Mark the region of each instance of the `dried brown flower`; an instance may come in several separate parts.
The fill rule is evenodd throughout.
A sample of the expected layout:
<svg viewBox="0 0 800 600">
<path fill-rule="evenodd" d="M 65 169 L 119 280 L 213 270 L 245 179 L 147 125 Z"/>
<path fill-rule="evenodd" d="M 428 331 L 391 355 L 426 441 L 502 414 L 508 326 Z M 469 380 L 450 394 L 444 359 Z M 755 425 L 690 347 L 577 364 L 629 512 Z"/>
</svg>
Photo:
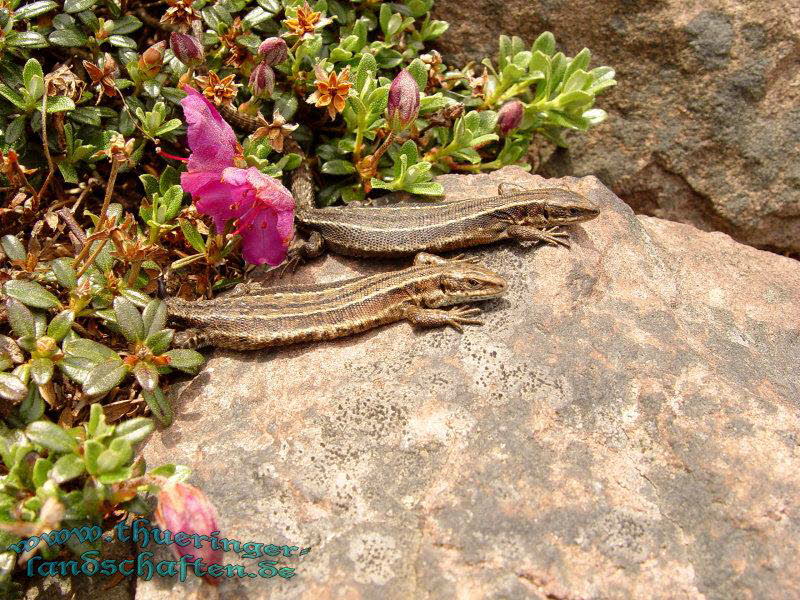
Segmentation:
<svg viewBox="0 0 800 600">
<path fill-rule="evenodd" d="M 196 81 L 200 84 L 204 96 L 217 105 L 230 105 L 237 94 L 239 84 L 234 83 L 235 73 L 221 79 L 215 72 L 210 71 L 207 76 L 202 76 L 196 77 Z"/>
<path fill-rule="evenodd" d="M 9 181 L 12 187 L 20 188 L 27 185 L 27 180 L 26 175 L 37 172 L 37 168 L 27 168 L 19 162 L 18 156 L 15 150 L 9 149 L 5 155 L 0 149 L 0 171 Z"/>
<path fill-rule="evenodd" d="M 332 22 L 332 18 L 322 17 L 322 13 L 318 12 L 312 10 L 307 1 L 303 5 L 297 9 L 296 16 L 285 19 L 283 23 L 290 31 L 285 35 L 296 35 L 302 38 L 309 37 L 315 33 L 316 29 L 321 28 Z"/>
<path fill-rule="evenodd" d="M 190 28 L 193 22 L 200 19 L 200 15 L 192 6 L 194 0 L 167 0 L 168 8 L 159 22 L 172 25 L 182 29 L 186 29 Z"/>
<path fill-rule="evenodd" d="M 257 140 L 265 137 L 269 139 L 269 143 L 272 149 L 279 153 L 283 153 L 284 143 L 285 139 L 299 126 L 296 124 L 287 124 L 283 116 L 276 110 L 273 115 L 273 120 L 270 124 L 264 120 L 264 125 L 256 130 L 252 135 L 253 139 Z"/>
<path fill-rule="evenodd" d="M 316 81 L 315 79 L 316 91 L 306 100 L 318 107 L 326 107 L 330 118 L 334 119 L 336 115 L 344 110 L 352 83 L 349 79 L 350 71 L 349 65 L 338 74 L 334 70 L 327 75 L 319 64 L 315 68 Z"/>
<path fill-rule="evenodd" d="M 76 102 L 81 96 L 85 87 L 85 83 L 66 65 L 59 65 L 50 73 L 45 76 L 46 91 L 48 96 L 64 95 Z"/>
<path fill-rule="evenodd" d="M 96 104 L 98 105 L 104 94 L 110 97 L 115 97 L 118 93 L 114 79 L 119 73 L 116 63 L 110 53 L 105 53 L 102 68 L 88 61 L 84 60 L 83 65 L 92 81 L 92 85 L 96 86 L 99 92 Z"/>
<path fill-rule="evenodd" d="M 220 35 L 219 38 L 222 45 L 227 48 L 228 54 L 224 64 L 236 68 L 240 67 L 251 55 L 249 51 L 237 42 L 237 38 L 245 32 L 244 27 L 244 23 L 240 17 L 236 17 L 225 33 Z"/>
</svg>

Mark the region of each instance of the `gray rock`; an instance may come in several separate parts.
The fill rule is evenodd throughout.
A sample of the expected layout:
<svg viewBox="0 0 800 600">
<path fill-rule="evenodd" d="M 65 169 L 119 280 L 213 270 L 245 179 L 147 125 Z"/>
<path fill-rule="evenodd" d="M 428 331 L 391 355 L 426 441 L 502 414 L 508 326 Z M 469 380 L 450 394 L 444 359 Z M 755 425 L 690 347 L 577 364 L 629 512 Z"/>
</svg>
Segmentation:
<svg viewBox="0 0 800 600">
<path fill-rule="evenodd" d="M 609 121 L 588 133 L 569 136 L 570 149 L 555 151 L 540 169 L 548 176 L 596 175 L 637 212 L 692 224 L 701 229 L 722 231 L 747 244 L 783 252 L 800 253 L 800 69 L 800 12 L 794 0 L 739 2 L 732 0 L 688 4 L 680 0 L 541 1 L 515 0 L 481 0 L 466 3 L 453 0 L 437 0 L 435 13 L 452 24 L 440 44 L 448 62 L 455 65 L 496 55 L 498 34 L 518 35 L 530 42 L 544 30 L 554 31 L 562 50 L 573 56 L 585 45 L 594 52 L 594 64 L 607 64 L 617 68 L 620 85 L 600 97 L 598 105 L 609 111 Z"/>
<path fill-rule="evenodd" d="M 150 438 L 144 451 L 148 464 L 184 463 L 220 510 L 222 534 L 232 539 L 312 548 L 306 556 L 281 559 L 298 573 L 290 579 L 229 578 L 218 589 L 221 598 L 706 598 L 786 598 L 798 595 L 800 536 L 800 465 L 798 458 L 800 331 L 800 265 L 795 261 L 736 243 L 726 235 L 637 215 L 592 177 L 547 182 L 513 167 L 490 175 L 444 177 L 452 196 L 493 192 L 501 179 L 531 186 L 560 183 L 587 196 L 604 210 L 599 218 L 573 230 L 571 250 L 500 245 L 475 252 L 510 281 L 508 297 L 485 305 L 486 324 L 460 333 L 451 330 L 417 331 L 402 323 L 340 341 L 246 354 L 215 351 L 201 374 L 175 394 L 176 424 Z M 330 280 L 393 266 L 331 257 L 300 269 L 298 280 Z M 137 600 L 180 598 L 199 591 L 197 581 L 155 580 L 138 584 Z M 256 561 L 228 552 L 225 560 L 256 570 Z"/>
</svg>

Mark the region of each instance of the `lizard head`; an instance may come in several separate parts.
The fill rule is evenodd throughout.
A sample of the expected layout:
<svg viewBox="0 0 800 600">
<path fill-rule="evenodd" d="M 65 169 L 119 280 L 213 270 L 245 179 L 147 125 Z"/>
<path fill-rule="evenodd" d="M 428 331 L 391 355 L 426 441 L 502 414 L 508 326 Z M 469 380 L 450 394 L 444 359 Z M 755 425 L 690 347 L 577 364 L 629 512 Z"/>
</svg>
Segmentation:
<svg viewBox="0 0 800 600">
<path fill-rule="evenodd" d="M 428 307 L 432 308 L 480 300 L 486 300 L 499 297 L 505 293 L 507 286 L 505 279 L 498 274 L 470 260 L 455 260 L 447 263 L 438 277 L 438 286 L 425 295 L 424 302 Z"/>
<path fill-rule="evenodd" d="M 543 218 L 548 226 L 566 225 L 588 221 L 598 216 L 599 210 L 595 207 L 583 196 L 565 189 L 553 189 L 548 201 L 540 206 L 537 218 Z"/>
</svg>

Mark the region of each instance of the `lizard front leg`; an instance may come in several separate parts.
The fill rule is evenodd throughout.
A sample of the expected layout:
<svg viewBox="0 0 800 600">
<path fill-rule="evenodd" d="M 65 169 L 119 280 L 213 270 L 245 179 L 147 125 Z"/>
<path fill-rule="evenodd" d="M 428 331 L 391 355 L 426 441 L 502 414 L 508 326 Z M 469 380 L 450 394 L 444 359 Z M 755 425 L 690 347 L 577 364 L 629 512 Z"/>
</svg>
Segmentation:
<svg viewBox="0 0 800 600">
<path fill-rule="evenodd" d="M 557 227 L 542 229 L 531 226 L 512 224 L 506 230 L 509 237 L 518 241 L 528 241 L 541 242 L 555 246 L 561 246 L 569 248 L 569 236 L 567 232 L 559 231 Z"/>
<path fill-rule="evenodd" d="M 285 260 L 287 267 L 294 267 L 302 260 L 316 257 L 322 254 L 324 247 L 324 240 L 318 231 L 312 231 L 307 240 L 297 236 L 291 242 L 287 251 L 287 257 Z"/>
<path fill-rule="evenodd" d="M 424 308 L 417 306 L 410 306 L 406 308 L 403 316 L 407 320 L 415 327 L 426 328 L 450 326 L 462 333 L 463 331 L 462 325 L 469 324 L 482 325 L 484 322 L 476 318 L 481 312 L 480 308 L 464 306 L 457 306 L 448 310 Z"/>
</svg>

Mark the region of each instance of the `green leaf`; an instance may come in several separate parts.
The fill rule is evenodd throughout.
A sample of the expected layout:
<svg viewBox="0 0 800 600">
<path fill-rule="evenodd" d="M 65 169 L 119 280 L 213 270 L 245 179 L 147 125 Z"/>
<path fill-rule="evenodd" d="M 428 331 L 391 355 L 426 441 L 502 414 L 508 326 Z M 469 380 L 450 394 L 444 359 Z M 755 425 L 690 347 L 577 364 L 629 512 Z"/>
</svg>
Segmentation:
<svg viewBox="0 0 800 600">
<path fill-rule="evenodd" d="M 556 45 L 556 41 L 554 36 L 551 32 L 545 31 L 537 38 L 532 47 L 532 52 L 540 51 L 546 55 L 551 56 L 555 53 Z"/>
<path fill-rule="evenodd" d="M 13 104 L 17 107 L 24 110 L 27 107 L 21 95 L 6 84 L 0 83 L 0 95 Z"/>
<path fill-rule="evenodd" d="M 93 403 L 90 408 L 90 417 L 88 422 L 85 426 L 88 437 L 99 440 L 109 435 L 114 431 L 114 427 L 107 424 L 104 411 L 100 403 Z"/>
<path fill-rule="evenodd" d="M 101 115 L 100 110 L 96 107 L 80 107 L 68 113 L 70 118 L 82 123 L 93 126 L 101 126 Z"/>
<path fill-rule="evenodd" d="M 116 438 L 111 441 L 108 448 L 100 453 L 96 460 L 97 472 L 100 474 L 111 472 L 116 470 L 122 467 L 129 462 L 133 455 L 131 444 L 127 440 L 120 438 Z"/>
<path fill-rule="evenodd" d="M 170 358 L 169 366 L 194 375 L 201 366 L 205 360 L 202 354 L 194 350 L 188 349 L 174 349 L 162 354 Z"/>
<path fill-rule="evenodd" d="M 35 443 L 53 451 L 63 453 L 76 451 L 78 447 L 78 443 L 76 439 L 66 431 L 57 425 L 49 421 L 42 420 L 32 423 L 26 428 L 25 432 L 28 438 Z"/>
<path fill-rule="evenodd" d="M 33 313 L 21 302 L 13 298 L 6 299 L 6 306 L 9 322 L 14 333 L 20 337 L 31 336 L 35 336 L 35 323 Z"/>
<path fill-rule="evenodd" d="M 4 287 L 6 295 L 16 299 L 25 304 L 37 308 L 48 309 L 57 307 L 59 304 L 58 298 L 48 291 L 42 286 L 35 282 L 23 280 L 11 280 L 6 282 Z"/>
<path fill-rule="evenodd" d="M 82 32 L 77 29 L 70 28 L 68 29 L 55 30 L 49 34 L 48 39 L 52 44 L 67 47 L 84 47 L 88 42 L 88 37 Z"/>
<path fill-rule="evenodd" d="M 52 97 L 48 97 L 47 100 L 46 111 L 48 114 L 57 112 L 70 111 L 76 108 L 74 101 L 65 96 L 56 96 Z"/>
<path fill-rule="evenodd" d="M 423 195 L 440 196 L 444 194 L 444 190 L 441 184 L 434 182 L 421 182 L 410 185 L 407 189 L 410 193 L 417 195 Z"/>
<path fill-rule="evenodd" d="M 86 469 L 89 474 L 94 475 L 98 475 L 98 458 L 105 448 L 101 442 L 91 439 L 83 441 L 83 455 Z"/>
<path fill-rule="evenodd" d="M 163 208 L 163 215 L 159 215 L 164 219 L 159 218 L 159 222 L 167 222 L 173 219 L 180 212 L 184 195 L 184 193 L 180 185 L 172 185 L 167 190 L 162 198 L 160 203 Z"/>
<path fill-rule="evenodd" d="M 168 350 L 174 336 L 174 329 L 164 329 L 150 335 L 145 339 L 145 343 L 154 355 L 158 355 Z"/>
<path fill-rule="evenodd" d="M 370 78 L 374 79 L 377 68 L 377 63 L 374 56 L 368 53 L 364 53 L 362 56 L 356 69 L 354 81 L 356 90 L 359 94 L 364 90 L 364 86 L 369 77 Z"/>
<path fill-rule="evenodd" d="M 66 257 L 61 257 L 50 262 L 50 267 L 60 285 L 68 289 L 74 289 L 77 285 L 77 274 L 72 265 L 74 259 Z"/>
<path fill-rule="evenodd" d="M 201 235 L 188 220 L 183 219 L 179 219 L 180 228 L 187 242 L 199 253 L 204 254 L 205 252 L 205 243 Z"/>
<path fill-rule="evenodd" d="M 96 4 L 97 0 L 65 0 L 64 5 L 64 11 L 67 13 L 75 13 L 87 10 Z"/>
<path fill-rule="evenodd" d="M 45 385 L 51 381 L 54 369 L 54 362 L 48 358 L 40 358 L 32 358 L 30 361 L 30 369 L 31 377 L 35 384 L 40 385 Z"/>
<path fill-rule="evenodd" d="M 129 300 L 123 296 L 119 296 L 114 299 L 113 305 L 116 316 L 116 322 L 125 338 L 130 342 L 142 341 L 145 337 L 144 332 L 144 325 L 141 315 L 134 304 Z"/>
<path fill-rule="evenodd" d="M 142 395 L 150 408 L 153 415 L 164 427 L 169 426 L 173 420 L 173 414 L 171 405 L 168 399 L 164 396 L 163 392 L 160 388 L 156 388 L 151 392 L 142 389 Z"/>
<path fill-rule="evenodd" d="M 50 474 L 57 484 L 61 484 L 71 480 L 83 474 L 86 469 L 84 461 L 79 455 L 69 453 L 62 456 L 57 460 Z"/>
<path fill-rule="evenodd" d="M 154 429 L 154 424 L 152 420 L 144 417 L 137 417 L 120 423 L 115 427 L 114 437 L 118 439 L 125 439 L 131 444 L 135 444 L 145 439 Z"/>
<path fill-rule="evenodd" d="M 34 77 L 38 76 L 40 80 L 43 80 L 44 76 L 42 68 L 38 60 L 31 58 L 25 64 L 23 68 L 23 81 L 26 88 L 30 91 L 32 87 Z"/>
<path fill-rule="evenodd" d="M 25 260 L 27 256 L 27 252 L 24 245 L 22 243 L 18 238 L 12 235 L 5 235 L 0 240 L 0 244 L 7 257 L 12 260 Z"/>
<path fill-rule="evenodd" d="M 159 378 L 158 372 L 154 366 L 145 361 L 140 361 L 133 367 L 133 374 L 142 389 L 151 392 L 158 386 Z"/>
<path fill-rule="evenodd" d="M 48 475 L 54 464 L 48 459 L 41 457 L 37 458 L 32 470 L 31 479 L 36 488 L 42 487 L 48 479 Z"/>
<path fill-rule="evenodd" d="M 344 175 L 357 172 L 355 166 L 349 161 L 336 159 L 328 161 L 323 164 L 321 169 L 323 173 L 334 175 Z"/>
<path fill-rule="evenodd" d="M 182 125 L 182 121 L 176 118 L 168 121 L 156 130 L 155 135 L 158 136 L 162 136 L 171 131 L 176 129 Z"/>
<path fill-rule="evenodd" d="M 97 479 L 101 484 L 109 485 L 129 480 L 133 475 L 133 470 L 129 465 L 128 467 L 124 467 L 108 472 L 100 474 Z"/>
<path fill-rule="evenodd" d="M 425 90 L 427 83 L 428 76 L 425 64 L 418 57 L 410 63 L 406 69 L 411 74 L 421 91 Z"/>
<path fill-rule="evenodd" d="M 139 19 L 132 15 L 126 15 L 121 18 L 114 20 L 113 34 L 126 34 L 131 33 L 139 29 L 142 25 L 142 23 Z"/>
<path fill-rule="evenodd" d="M 110 348 L 100 343 L 87 339 L 79 338 L 65 342 L 63 349 L 65 354 L 88 359 L 97 363 L 113 359 L 121 361 L 118 354 Z"/>
<path fill-rule="evenodd" d="M 74 165 L 63 162 L 59 162 L 57 166 L 63 177 L 66 183 L 79 183 L 77 171 Z"/>
<path fill-rule="evenodd" d="M 153 176 L 149 174 L 145 174 L 138 176 L 143 185 L 145 193 L 148 197 L 152 199 L 155 194 L 159 193 L 159 187 L 158 180 Z"/>
<path fill-rule="evenodd" d="M 167 315 L 167 305 L 162 299 L 152 299 L 145 307 L 142 313 L 142 317 L 144 329 L 144 338 L 152 335 L 164 329 L 166 325 Z"/>
<path fill-rule="evenodd" d="M 42 418 L 45 408 L 45 404 L 36 386 L 30 386 L 26 398 L 21 402 L 17 408 L 18 413 L 20 417 L 25 424 L 29 424 Z"/>
<path fill-rule="evenodd" d="M 107 360 L 99 364 L 88 373 L 83 388 L 84 393 L 91 397 L 97 397 L 105 394 L 121 383 L 131 368 L 125 365 L 117 356 L 117 358 Z"/>
<path fill-rule="evenodd" d="M 23 400 L 28 395 L 28 388 L 17 376 L 4 372 L 0 372 L 0 397 L 15 403 Z"/>
<path fill-rule="evenodd" d="M 47 329 L 47 335 L 57 341 L 61 341 L 70 331 L 75 318 L 75 314 L 74 311 L 68 309 L 61 312 L 52 319 Z"/>
<path fill-rule="evenodd" d="M 57 7 L 58 3 L 52 0 L 40 0 L 35 2 L 25 5 L 15 10 L 14 14 L 15 20 L 30 19 L 45 13 Z"/>
<path fill-rule="evenodd" d="M 11 32 L 13 33 L 7 37 L 7 44 L 12 47 L 31 48 L 40 48 L 47 47 L 48 45 L 47 39 L 40 33 L 34 31 L 18 32 Z"/>
<path fill-rule="evenodd" d="M 137 44 L 135 40 L 129 37 L 121 35 L 112 35 L 107 38 L 109 42 L 112 46 L 131 49 L 137 49 Z"/>
</svg>

